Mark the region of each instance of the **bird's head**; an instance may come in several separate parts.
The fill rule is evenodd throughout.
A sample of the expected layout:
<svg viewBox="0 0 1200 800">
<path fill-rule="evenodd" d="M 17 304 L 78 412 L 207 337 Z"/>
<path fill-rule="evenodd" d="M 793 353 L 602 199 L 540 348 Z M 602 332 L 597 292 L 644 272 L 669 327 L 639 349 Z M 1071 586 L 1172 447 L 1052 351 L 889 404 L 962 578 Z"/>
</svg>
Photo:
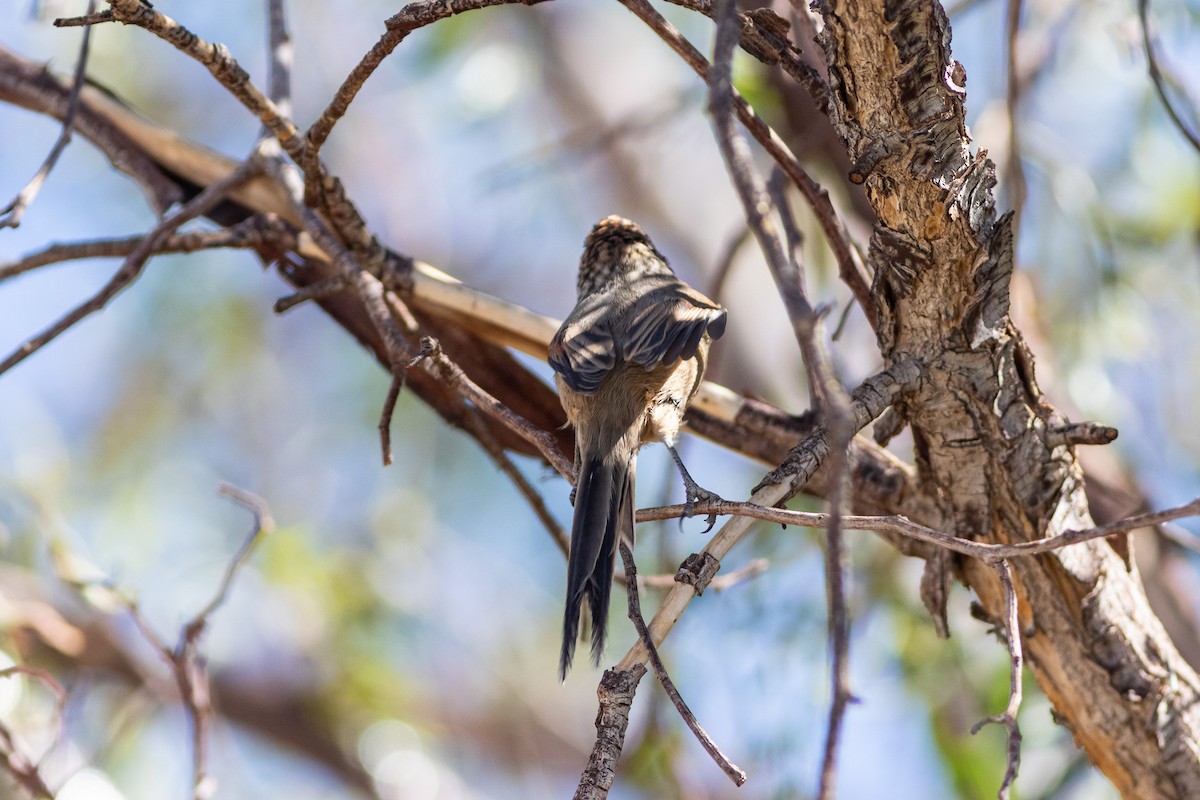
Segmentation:
<svg viewBox="0 0 1200 800">
<path fill-rule="evenodd" d="M 619 279 L 628 280 L 642 274 L 672 273 L 665 257 L 656 249 L 648 236 L 636 223 L 613 214 L 599 221 L 586 238 L 578 276 L 578 295 L 582 297 L 603 290 L 610 284 Z"/>
</svg>

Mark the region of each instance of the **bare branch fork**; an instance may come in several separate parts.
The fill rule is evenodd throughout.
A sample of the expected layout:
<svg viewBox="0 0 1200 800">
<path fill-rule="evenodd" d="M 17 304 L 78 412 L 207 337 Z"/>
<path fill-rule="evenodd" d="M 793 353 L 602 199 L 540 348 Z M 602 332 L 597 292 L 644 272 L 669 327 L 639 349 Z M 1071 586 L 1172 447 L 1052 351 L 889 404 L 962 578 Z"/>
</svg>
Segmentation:
<svg viewBox="0 0 1200 800">
<path fill-rule="evenodd" d="M 632 701 L 632 691 L 650 659 L 649 647 L 660 645 L 693 599 L 704 590 L 720 566 L 721 560 L 751 529 L 753 518 L 748 515 L 732 517 L 709 541 L 699 554 L 689 557 L 647 628 L 647 634 L 639 639 L 614 668 L 605 673 L 598 693 L 600 701 L 599 718 L 607 720 L 627 720 L 627 710 L 622 717 L 622 705 Z M 797 459 L 785 478 L 775 480 L 763 479 L 745 507 L 765 514 L 783 511 L 772 507 L 786 501 L 804 486 L 821 465 L 829 448 L 829 436 L 821 425 L 795 449 L 807 452 L 808 458 Z M 900 362 L 892 371 L 871 378 L 851 394 L 852 417 L 858 428 L 863 427 L 886 408 L 915 365 Z M 611 777 L 596 764 L 615 764 L 624 740 L 624 731 L 617 737 L 610 728 L 598 726 L 598 735 L 575 797 L 600 798 L 607 796 L 607 787 L 601 791 L 596 781 L 606 777 L 611 787 Z M 717 508 L 731 508 L 737 503 L 696 503 L 697 513 L 711 513 Z M 629 686 L 628 693 L 605 689 L 609 684 Z M 654 518 L 639 512 L 638 521 Z M 817 515 L 827 522 L 827 515 Z M 703 571 L 695 575 L 696 566 Z"/>
<path fill-rule="evenodd" d="M 574 467 L 562 454 L 546 432 L 536 428 L 483 390 L 443 353 L 438 342 L 430 337 L 423 337 L 420 351 L 409 364 L 408 368 L 428 359 L 430 369 L 439 374 L 444 381 L 458 391 L 475 406 L 536 446 L 549 463 L 573 486 L 575 479 Z"/>
<path fill-rule="evenodd" d="M 665 691 L 680 715 L 709 755 L 737 786 L 743 785 L 747 778 L 746 772 L 732 762 L 720 749 L 700 724 L 693 713 L 682 698 L 670 677 L 652 641 L 641 611 L 637 583 L 637 571 L 633 556 L 626 542 L 621 541 L 619 546 L 627 585 L 628 607 L 628 616 L 633 623 L 641 641 L 646 648 L 654 671 Z"/>
<path fill-rule="evenodd" d="M 846 529 L 898 535 L 935 546 L 988 563 L 1045 554 L 1067 547 L 1159 525 L 1177 519 L 1200 515 L 1200 497 L 1188 503 L 1158 511 L 1135 515 L 1110 524 L 1077 530 L 1068 530 L 1046 538 L 1010 544 L 993 543 L 963 538 L 916 523 L 904 516 L 886 515 L 843 515 L 841 522 Z M 752 501 L 740 502 L 724 501 L 699 501 L 694 504 L 694 514 L 741 517 L 780 524 L 821 529 L 829 528 L 832 520 L 832 514 L 805 512 L 766 506 Z M 636 513 L 637 522 L 653 521 L 679 518 L 685 515 L 685 506 L 681 504 L 639 509 Z"/>
<path fill-rule="evenodd" d="M 294 228 L 275 214 L 255 214 L 227 228 L 173 233 L 163 238 L 153 249 L 152 255 L 195 252 L 209 249 L 232 248 L 292 250 L 297 244 Z M 26 255 L 18 261 L 0 265 L 0 283 L 39 268 L 82 259 L 101 258 L 126 258 L 134 252 L 147 236 L 135 236 L 53 244 L 39 251 Z"/>
<path fill-rule="evenodd" d="M 118 270 L 99 292 L 69 312 L 47 329 L 23 343 L 0 363 L 0 375 L 34 353 L 89 315 L 101 309 L 119 293 L 137 279 L 151 256 L 176 229 L 188 221 L 211 210 L 232 190 L 257 173 L 259 165 L 249 160 L 232 173 L 209 186 L 161 222 L 134 247 Z"/>
<path fill-rule="evenodd" d="M 876 319 L 875 302 L 870 293 L 870 279 L 862 260 L 845 227 L 839 218 L 825 189 L 810 177 L 784 142 L 754 111 L 752 107 L 734 89 L 731 102 L 738 119 L 795 184 L 812 209 L 838 264 L 840 278 L 849 286 L 872 326 Z M 640 18 L 703 79 L 708 81 L 710 65 L 701 53 L 669 22 L 645 0 L 619 0 L 631 11 Z"/>
<path fill-rule="evenodd" d="M 158 633 L 142 613 L 139 603 L 114 587 L 111 581 L 77 577 L 63 561 L 58 564 L 60 580 L 78 590 L 86 601 L 102 612 L 109 613 L 114 609 L 124 609 L 129 615 L 140 634 L 169 669 L 188 719 L 192 749 L 192 800 L 206 800 L 214 795 L 217 783 L 208 771 L 208 748 L 209 732 L 214 717 L 208 671 L 200 645 L 213 615 L 225 604 L 236 577 L 261 539 L 275 530 L 275 523 L 266 501 L 254 494 L 227 483 L 218 486 L 218 492 L 249 511 L 253 519 L 250 530 L 229 563 L 211 599 L 188 621 L 181 627 L 175 644 L 171 644 Z"/>
</svg>

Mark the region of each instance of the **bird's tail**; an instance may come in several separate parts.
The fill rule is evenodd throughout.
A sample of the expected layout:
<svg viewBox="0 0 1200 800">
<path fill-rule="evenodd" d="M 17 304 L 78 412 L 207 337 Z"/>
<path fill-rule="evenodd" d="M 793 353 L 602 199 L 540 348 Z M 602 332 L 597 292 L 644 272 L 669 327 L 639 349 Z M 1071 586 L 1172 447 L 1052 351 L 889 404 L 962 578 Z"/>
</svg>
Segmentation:
<svg viewBox="0 0 1200 800">
<path fill-rule="evenodd" d="M 571 666 L 577 638 L 582 602 L 587 597 L 591 618 L 591 650 L 594 663 L 599 664 L 605 642 L 607 617 L 613 577 L 615 555 L 622 537 L 632 544 L 634 536 L 634 489 L 635 455 L 609 451 L 607 456 L 585 453 L 581 461 L 576 487 L 575 505 L 568 562 L 567 590 L 560 661 L 560 679 L 564 679 Z"/>
</svg>

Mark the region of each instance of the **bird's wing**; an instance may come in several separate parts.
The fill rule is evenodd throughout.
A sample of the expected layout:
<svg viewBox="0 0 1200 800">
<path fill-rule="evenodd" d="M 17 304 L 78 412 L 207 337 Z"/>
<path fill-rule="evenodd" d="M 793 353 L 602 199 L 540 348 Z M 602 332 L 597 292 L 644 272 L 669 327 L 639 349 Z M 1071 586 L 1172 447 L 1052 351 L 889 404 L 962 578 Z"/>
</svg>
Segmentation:
<svg viewBox="0 0 1200 800">
<path fill-rule="evenodd" d="M 625 359 L 649 369 L 681 359 L 693 358 L 705 333 L 713 339 L 719 338 L 725 331 L 727 312 L 699 292 L 672 276 L 662 276 L 650 290 L 646 292 L 629 308 L 616 333 L 619 349 Z"/>
<path fill-rule="evenodd" d="M 609 325 L 609 304 L 603 301 L 604 295 L 595 295 L 580 304 L 558 331 L 550 344 L 548 360 L 552 368 L 560 375 L 571 389 L 586 394 L 591 394 L 597 390 L 604 378 L 617 362 L 617 349 Z"/>
<path fill-rule="evenodd" d="M 663 364 L 694 357 L 705 332 L 713 339 L 719 338 L 725 331 L 727 311 L 672 275 L 639 276 L 637 291 L 632 301 L 619 301 L 620 293 L 604 292 L 584 299 L 559 330 L 550 344 L 548 361 L 571 389 L 586 394 L 595 392 L 611 369 L 621 360 L 638 364 L 649 370 Z"/>
</svg>

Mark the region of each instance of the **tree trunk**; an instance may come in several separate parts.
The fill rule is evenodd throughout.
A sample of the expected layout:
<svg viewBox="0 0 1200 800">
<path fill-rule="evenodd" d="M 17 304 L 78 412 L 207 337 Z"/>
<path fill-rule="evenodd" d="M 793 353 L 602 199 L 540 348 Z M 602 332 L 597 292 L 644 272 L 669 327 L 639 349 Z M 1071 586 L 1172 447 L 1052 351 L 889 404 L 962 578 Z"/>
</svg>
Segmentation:
<svg viewBox="0 0 1200 800">
<path fill-rule="evenodd" d="M 939 3 L 912 1 L 860 3 L 832 0 L 819 5 L 826 26 L 819 40 L 828 59 L 834 121 L 854 161 L 853 178 L 863 183 L 878 219 L 870 244 L 879 344 L 888 364 L 915 356 L 925 367 L 923 377 L 896 405 L 914 434 L 921 490 L 943 529 L 990 542 L 1019 542 L 1092 526 L 1079 465 L 1063 425 L 1068 421 L 1045 401 L 1034 379 L 1033 358 L 1008 316 L 1008 292 L 1014 252 L 1011 214 L 995 217 L 995 168 L 983 151 L 972 157 L 964 118 L 965 70 L 951 57 L 949 24 Z M 1096 540 L 1039 557 L 1016 559 L 1014 566 L 1025 651 L 1058 719 L 1125 798 L 1200 798 L 1200 713 L 1197 676 L 1176 650 L 1149 606 L 1139 577 L 1106 542 Z M 990 616 L 1003 618 L 1003 592 L 990 566 L 972 561 L 948 565 L 975 590 Z M 929 561 L 926 583 L 935 599 L 944 583 L 943 562 Z"/>
</svg>

